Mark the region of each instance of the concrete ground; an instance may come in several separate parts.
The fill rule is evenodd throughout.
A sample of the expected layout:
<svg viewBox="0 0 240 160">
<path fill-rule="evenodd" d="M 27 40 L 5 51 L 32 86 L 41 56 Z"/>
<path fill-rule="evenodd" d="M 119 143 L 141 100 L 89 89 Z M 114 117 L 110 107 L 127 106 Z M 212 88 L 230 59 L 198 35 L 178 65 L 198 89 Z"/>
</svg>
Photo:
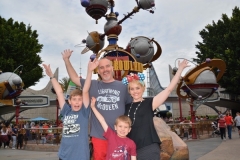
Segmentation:
<svg viewBox="0 0 240 160">
<path fill-rule="evenodd" d="M 237 128 L 234 129 L 236 130 L 232 132 L 232 139 L 228 139 L 227 137 L 226 141 L 222 140 L 221 140 L 220 136 L 218 137 L 206 139 L 198 141 L 199 140 L 186 141 L 186 143 L 188 146 L 189 150 L 189 154 L 190 160 L 239 160 L 240 158 L 240 149 L 239 151 L 240 143 L 240 138 L 238 133 Z"/>
<path fill-rule="evenodd" d="M 222 141 L 220 137 L 211 138 L 202 140 L 192 140 L 186 141 L 187 146 L 188 144 L 189 152 L 189 159 L 192 160 L 239 160 L 240 158 L 240 149 L 239 151 L 240 143 L 240 139 L 236 128 L 235 130 L 237 131 L 232 132 L 232 138 L 231 140 L 227 139 L 226 141 Z M 57 152 L 47 152 L 35 151 L 19 150 L 5 149 L 1 148 L 0 151 L 0 160 L 58 160 Z"/>
<path fill-rule="evenodd" d="M 3 160 L 58 160 L 57 152 L 48 152 L 32 151 L 20 150 L 14 149 L 16 150 L 10 149 L 5 149 L 1 148 L 0 151 L 0 159 Z"/>
</svg>

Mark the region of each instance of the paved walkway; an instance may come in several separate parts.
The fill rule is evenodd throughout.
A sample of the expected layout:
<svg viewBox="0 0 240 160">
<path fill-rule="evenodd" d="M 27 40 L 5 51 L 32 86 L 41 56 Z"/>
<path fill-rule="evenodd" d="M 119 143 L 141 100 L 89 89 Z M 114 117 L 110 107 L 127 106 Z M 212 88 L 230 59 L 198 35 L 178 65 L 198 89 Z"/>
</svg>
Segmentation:
<svg viewBox="0 0 240 160">
<path fill-rule="evenodd" d="M 58 160 L 57 152 L 47 152 L 33 151 L 19 150 L 5 149 L 1 148 L 0 151 L 0 160 Z"/>
<path fill-rule="evenodd" d="M 189 156 L 190 160 L 239 160 L 240 158 L 240 149 L 239 151 L 240 145 L 240 140 L 237 129 L 236 127 L 235 131 L 232 132 L 232 139 L 227 139 L 226 141 L 222 140 L 221 140 L 220 136 L 218 137 L 201 140 L 200 141 L 196 140 L 188 141 L 186 142 L 188 146 L 189 150 Z"/>
<path fill-rule="evenodd" d="M 240 154 L 240 139 L 236 128 L 236 131 L 232 133 L 232 138 L 231 140 L 227 139 L 226 141 L 222 141 L 220 137 L 211 138 L 202 140 L 194 140 L 186 141 L 187 144 L 189 149 L 190 156 L 190 160 L 239 160 Z M 19 150 L 5 149 L 1 148 L 0 151 L 0 160 L 58 160 L 57 152 L 47 152 Z"/>
</svg>

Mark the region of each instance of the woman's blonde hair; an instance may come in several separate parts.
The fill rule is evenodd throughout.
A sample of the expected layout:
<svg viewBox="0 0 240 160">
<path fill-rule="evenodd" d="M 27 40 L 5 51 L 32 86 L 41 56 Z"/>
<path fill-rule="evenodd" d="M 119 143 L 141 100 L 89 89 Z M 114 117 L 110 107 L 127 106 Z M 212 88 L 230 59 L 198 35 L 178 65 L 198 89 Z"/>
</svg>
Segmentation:
<svg viewBox="0 0 240 160">
<path fill-rule="evenodd" d="M 133 84 L 134 83 L 139 85 L 145 88 L 145 84 L 144 81 L 138 80 L 132 80 L 132 81 L 128 83 L 128 90 L 130 90 L 130 84 Z"/>
</svg>

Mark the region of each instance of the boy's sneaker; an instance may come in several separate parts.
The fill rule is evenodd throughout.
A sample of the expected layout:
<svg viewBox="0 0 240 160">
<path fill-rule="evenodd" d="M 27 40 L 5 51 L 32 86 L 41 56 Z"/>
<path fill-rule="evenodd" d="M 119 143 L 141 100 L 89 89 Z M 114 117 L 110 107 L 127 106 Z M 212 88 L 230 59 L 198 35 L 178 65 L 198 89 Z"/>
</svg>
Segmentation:
<svg viewBox="0 0 240 160">
<path fill-rule="evenodd" d="M 224 141 L 226 141 L 226 138 L 224 138 Z"/>
<path fill-rule="evenodd" d="M 14 149 L 16 148 L 11 148 Z"/>
</svg>

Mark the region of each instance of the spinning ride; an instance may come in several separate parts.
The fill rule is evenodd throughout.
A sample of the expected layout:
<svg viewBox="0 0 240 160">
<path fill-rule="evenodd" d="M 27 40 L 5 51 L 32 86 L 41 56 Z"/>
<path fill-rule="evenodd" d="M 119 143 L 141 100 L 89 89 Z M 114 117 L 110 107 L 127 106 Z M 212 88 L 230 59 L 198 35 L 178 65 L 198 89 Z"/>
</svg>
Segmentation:
<svg viewBox="0 0 240 160">
<path fill-rule="evenodd" d="M 81 0 L 82 6 L 86 8 L 86 12 L 93 18 L 97 20 L 102 17 L 105 17 L 107 21 L 104 26 L 104 33 L 102 33 L 95 31 L 90 32 L 86 39 L 82 40 L 82 43 L 86 44 L 86 46 L 81 53 L 83 54 L 91 50 L 93 53 L 90 58 L 93 59 L 96 57 L 105 57 L 113 62 L 114 72 L 114 78 L 121 81 L 123 77 L 127 75 L 131 72 L 133 73 L 142 72 L 147 68 L 151 67 L 150 63 L 154 61 L 160 57 L 162 50 L 159 44 L 153 39 L 143 36 L 139 36 L 131 38 L 125 49 L 117 45 L 118 37 L 122 31 L 122 24 L 126 19 L 130 18 L 141 9 L 149 11 L 150 13 L 154 13 L 153 8 L 155 5 L 154 0 L 142 0 L 136 1 L 137 5 L 132 11 L 126 15 L 120 20 L 118 20 L 119 13 L 114 11 L 115 4 L 113 0 Z M 107 47 L 103 48 L 105 38 L 106 36 L 109 43 Z M 104 15 L 107 11 L 106 8 L 110 9 L 110 13 Z M 155 45 L 156 50 L 157 51 L 153 50 Z"/>
</svg>

